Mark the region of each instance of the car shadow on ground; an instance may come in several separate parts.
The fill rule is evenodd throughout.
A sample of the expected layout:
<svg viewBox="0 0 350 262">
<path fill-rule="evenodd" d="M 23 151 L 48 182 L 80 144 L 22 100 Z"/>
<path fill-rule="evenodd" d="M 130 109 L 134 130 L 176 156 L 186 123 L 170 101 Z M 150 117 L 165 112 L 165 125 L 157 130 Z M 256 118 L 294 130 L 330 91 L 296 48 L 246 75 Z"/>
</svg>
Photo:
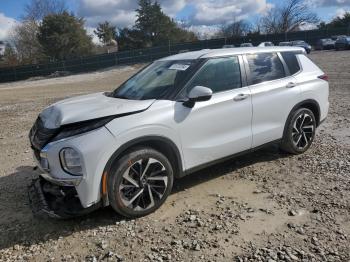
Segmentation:
<svg viewBox="0 0 350 262">
<path fill-rule="evenodd" d="M 17 244 L 22 244 L 28 246 L 67 236 L 77 232 L 115 224 L 116 222 L 126 219 L 116 214 L 110 207 L 100 209 L 82 217 L 66 220 L 58 220 L 50 218 L 38 218 L 33 216 L 29 204 L 27 193 L 27 187 L 30 183 L 32 178 L 38 175 L 38 172 L 33 170 L 33 167 L 27 166 L 20 166 L 15 173 L 0 178 L 0 250 L 6 248 L 11 247 Z M 280 152 L 277 146 L 275 145 L 250 153 L 244 155 L 207 168 L 180 179 L 175 180 L 172 195 L 184 190 L 189 189 L 194 186 L 227 174 L 238 169 L 249 166 L 255 163 L 275 160 L 281 158 L 288 157 L 288 155 Z"/>
</svg>

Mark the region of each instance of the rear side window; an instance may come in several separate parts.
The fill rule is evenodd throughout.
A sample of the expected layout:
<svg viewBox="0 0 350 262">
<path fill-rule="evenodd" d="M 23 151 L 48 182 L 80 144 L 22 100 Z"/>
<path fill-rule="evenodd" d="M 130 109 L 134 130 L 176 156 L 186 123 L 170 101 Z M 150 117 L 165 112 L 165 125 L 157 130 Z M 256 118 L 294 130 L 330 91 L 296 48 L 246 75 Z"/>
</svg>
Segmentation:
<svg viewBox="0 0 350 262">
<path fill-rule="evenodd" d="M 241 74 L 240 69 L 239 62 L 237 57 L 226 57 L 224 58 L 214 58 L 207 61 L 204 65 L 194 77 L 187 85 L 187 93 L 189 93 L 193 87 L 198 86 L 204 86 L 212 89 L 213 93 L 221 92 L 241 87 Z"/>
<path fill-rule="evenodd" d="M 300 66 L 296 57 L 296 53 L 292 52 L 282 52 L 281 54 L 283 58 L 289 69 L 291 75 L 293 75 L 299 71 L 300 71 Z"/>
<path fill-rule="evenodd" d="M 257 84 L 265 81 L 269 81 L 278 79 L 286 77 L 283 65 L 276 53 L 261 53 L 259 54 L 251 54 L 247 55 L 247 58 L 250 70 L 252 84 Z"/>
</svg>

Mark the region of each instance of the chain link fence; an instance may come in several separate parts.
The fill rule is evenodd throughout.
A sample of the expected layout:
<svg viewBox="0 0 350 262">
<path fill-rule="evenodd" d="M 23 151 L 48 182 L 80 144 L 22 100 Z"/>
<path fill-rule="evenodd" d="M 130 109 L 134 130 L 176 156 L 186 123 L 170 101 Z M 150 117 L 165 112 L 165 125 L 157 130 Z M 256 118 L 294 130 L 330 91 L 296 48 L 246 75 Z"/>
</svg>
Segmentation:
<svg viewBox="0 0 350 262">
<path fill-rule="evenodd" d="M 231 44 L 238 46 L 244 42 L 251 42 L 254 46 L 265 41 L 270 41 L 276 44 L 283 41 L 303 40 L 314 46 L 319 38 L 327 38 L 338 35 L 349 35 L 350 28 L 339 28 L 331 30 L 313 30 L 296 32 L 279 34 L 253 35 L 236 38 L 224 38 L 196 41 L 197 42 L 178 43 L 155 47 L 142 49 L 123 51 L 113 53 L 89 56 L 79 58 L 41 64 L 34 64 L 0 68 L 0 82 L 6 82 L 22 80 L 39 76 L 47 76 L 62 71 L 72 73 L 77 73 L 93 71 L 118 65 L 123 65 L 148 62 L 167 56 L 181 52 L 205 49 L 211 49 L 220 48 L 224 45 Z"/>
</svg>

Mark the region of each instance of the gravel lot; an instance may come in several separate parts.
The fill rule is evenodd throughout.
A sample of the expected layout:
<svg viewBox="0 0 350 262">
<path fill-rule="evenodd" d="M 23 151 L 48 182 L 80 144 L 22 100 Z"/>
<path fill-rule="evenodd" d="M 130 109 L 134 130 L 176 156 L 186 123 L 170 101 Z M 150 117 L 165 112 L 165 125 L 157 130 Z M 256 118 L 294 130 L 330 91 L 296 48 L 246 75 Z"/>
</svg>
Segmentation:
<svg viewBox="0 0 350 262">
<path fill-rule="evenodd" d="M 26 188 L 32 177 L 36 175 L 27 136 L 29 130 L 37 115 L 45 106 L 66 97 L 104 90 L 111 90 L 142 66 L 120 67 L 94 73 L 45 80 L 27 81 L 0 85 L 0 261 L 86 261 L 271 261 L 350 261 L 350 52 L 331 52 L 314 52 L 309 56 L 330 76 L 330 112 L 327 120 L 319 129 L 313 145 L 305 154 L 297 156 L 283 154 L 274 146 L 243 156 L 204 170 L 175 182 L 173 193 L 160 210 L 149 216 L 140 219 L 125 221 L 109 208 L 97 211 L 85 217 L 68 221 L 40 220 L 32 216 L 28 203 Z"/>
</svg>

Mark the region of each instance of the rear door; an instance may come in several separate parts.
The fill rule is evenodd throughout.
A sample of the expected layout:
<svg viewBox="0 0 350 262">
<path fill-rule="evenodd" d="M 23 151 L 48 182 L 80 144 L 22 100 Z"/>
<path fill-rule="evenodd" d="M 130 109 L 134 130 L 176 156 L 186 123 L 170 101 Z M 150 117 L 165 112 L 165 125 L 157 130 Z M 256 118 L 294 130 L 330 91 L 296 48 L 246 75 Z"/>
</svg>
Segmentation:
<svg viewBox="0 0 350 262">
<path fill-rule="evenodd" d="M 293 107 L 299 102 L 301 97 L 300 88 L 294 77 L 290 74 L 289 69 L 282 58 L 281 54 L 277 53 L 266 53 L 248 54 L 244 57 L 252 99 L 253 108 L 252 127 L 253 142 L 251 147 L 256 147 L 275 140 L 282 138 L 285 124 L 288 116 Z"/>
<path fill-rule="evenodd" d="M 212 58 L 207 61 L 188 83 L 180 96 L 186 97 L 187 95 L 194 86 L 204 86 L 212 89 L 213 95 L 209 101 L 201 102 L 197 102 L 193 108 L 186 108 L 181 102 L 177 102 L 175 106 L 175 120 L 178 124 L 178 131 L 181 137 L 182 149 L 187 170 L 225 157 L 245 150 L 250 149 L 252 141 L 251 125 L 252 115 L 252 108 L 250 90 L 246 85 L 245 78 L 242 78 L 243 61 L 242 57 L 234 56 L 229 57 Z"/>
</svg>

